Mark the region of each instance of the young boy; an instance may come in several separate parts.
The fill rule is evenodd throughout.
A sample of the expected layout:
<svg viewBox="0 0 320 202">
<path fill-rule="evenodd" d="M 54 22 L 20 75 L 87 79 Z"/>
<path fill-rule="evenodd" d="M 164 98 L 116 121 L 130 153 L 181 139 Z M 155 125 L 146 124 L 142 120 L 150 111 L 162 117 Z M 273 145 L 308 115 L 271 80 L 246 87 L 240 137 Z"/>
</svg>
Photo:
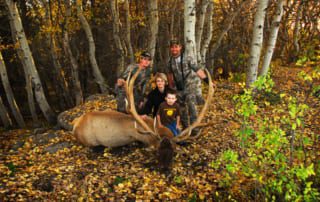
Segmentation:
<svg viewBox="0 0 320 202">
<path fill-rule="evenodd" d="M 176 91 L 172 89 L 168 89 L 166 93 L 165 102 L 161 103 L 158 110 L 157 115 L 157 119 L 158 125 L 160 128 L 165 126 L 166 127 L 170 129 L 174 135 L 175 136 L 176 136 L 180 133 L 179 128 L 180 130 L 180 108 L 178 104 L 176 103 L 177 99 L 177 95 Z"/>
</svg>

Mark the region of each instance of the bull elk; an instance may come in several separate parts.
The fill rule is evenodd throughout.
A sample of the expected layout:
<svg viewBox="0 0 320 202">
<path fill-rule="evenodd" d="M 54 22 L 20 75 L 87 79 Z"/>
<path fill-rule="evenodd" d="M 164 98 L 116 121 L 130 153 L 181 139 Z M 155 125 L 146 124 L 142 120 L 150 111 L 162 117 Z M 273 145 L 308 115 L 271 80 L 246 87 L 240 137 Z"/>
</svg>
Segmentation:
<svg viewBox="0 0 320 202">
<path fill-rule="evenodd" d="M 168 167 L 173 156 L 173 144 L 192 138 L 195 138 L 201 134 L 199 133 L 195 136 L 191 136 L 191 131 L 195 128 L 206 125 L 201 122 L 207 110 L 214 92 L 211 76 L 207 70 L 206 71 L 209 81 L 209 88 L 207 97 L 205 103 L 198 116 L 196 121 L 187 128 L 182 131 L 179 135 L 174 137 L 171 131 L 167 127 L 160 128 L 156 126 L 156 121 L 149 117 L 143 120 L 137 113 L 134 103 L 133 89 L 134 83 L 140 71 L 140 68 L 132 77 L 132 79 L 127 79 L 125 87 L 129 105 L 128 110 L 130 114 L 123 113 L 112 110 L 90 112 L 83 115 L 75 121 L 74 120 L 73 133 L 79 142 L 87 146 L 95 146 L 102 145 L 108 147 L 116 147 L 128 144 L 137 141 L 143 142 L 145 144 L 153 147 L 159 149 L 160 158 L 159 160 L 163 167 Z"/>
</svg>

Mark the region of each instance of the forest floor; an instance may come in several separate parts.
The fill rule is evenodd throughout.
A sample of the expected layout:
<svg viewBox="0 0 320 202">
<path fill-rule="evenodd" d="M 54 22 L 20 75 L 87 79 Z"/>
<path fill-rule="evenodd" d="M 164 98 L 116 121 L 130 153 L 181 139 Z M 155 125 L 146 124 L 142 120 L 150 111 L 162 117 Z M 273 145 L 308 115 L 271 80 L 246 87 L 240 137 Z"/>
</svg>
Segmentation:
<svg viewBox="0 0 320 202">
<path fill-rule="evenodd" d="M 213 100 L 204 121 L 210 123 L 203 131 L 201 136 L 195 141 L 182 146 L 178 146 L 175 153 L 175 159 L 170 173 L 164 173 L 158 170 L 155 153 L 140 143 L 136 143 L 119 148 L 110 149 L 106 148 L 99 152 L 93 150 L 78 143 L 69 131 L 53 128 L 31 129 L 24 129 L 5 131 L 1 131 L 0 140 L 0 201 L 151 201 L 228 201 L 233 198 L 238 201 L 251 199 L 241 196 L 237 197 L 237 190 L 249 190 L 252 185 L 244 180 L 233 186 L 234 193 L 230 194 L 219 186 L 222 176 L 211 167 L 211 162 L 217 159 L 220 153 L 228 149 L 239 149 L 239 142 L 235 134 L 241 126 L 241 119 L 236 113 L 233 96 L 240 93 L 242 89 L 239 83 L 221 79 L 217 84 Z M 297 97 L 299 102 L 308 104 L 310 108 L 305 118 L 305 130 L 320 135 L 320 109 L 319 98 L 315 96 L 310 96 L 305 100 L 305 96 L 309 90 L 308 86 L 297 76 L 300 71 L 310 71 L 312 68 L 278 67 L 273 70 L 272 78 L 275 83 L 274 94 L 285 93 Z M 75 108 L 72 112 L 74 114 L 86 111 L 99 110 L 107 108 L 115 108 L 115 101 L 105 102 L 97 99 L 79 108 Z M 256 117 L 272 116 L 274 105 L 262 100 Z"/>
</svg>

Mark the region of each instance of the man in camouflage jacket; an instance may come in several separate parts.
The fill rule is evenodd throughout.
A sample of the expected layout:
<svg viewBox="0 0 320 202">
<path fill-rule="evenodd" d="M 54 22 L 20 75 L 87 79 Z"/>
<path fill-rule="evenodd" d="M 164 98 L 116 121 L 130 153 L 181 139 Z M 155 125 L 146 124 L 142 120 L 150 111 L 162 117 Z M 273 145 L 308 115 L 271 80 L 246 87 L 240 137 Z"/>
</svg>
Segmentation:
<svg viewBox="0 0 320 202">
<path fill-rule="evenodd" d="M 144 96 L 146 88 L 147 83 L 151 76 L 151 70 L 150 66 L 151 60 L 151 55 L 149 52 L 143 51 L 140 56 L 139 63 L 137 64 L 130 64 L 127 68 L 120 76 L 117 81 L 116 87 L 117 91 L 117 97 L 116 95 L 117 105 L 117 111 L 126 113 L 126 108 L 125 104 L 126 94 L 124 87 L 125 81 L 127 78 L 129 74 L 130 71 L 132 76 L 136 72 L 140 67 L 141 71 L 135 81 L 134 86 L 134 95 L 135 105 L 138 113 L 140 112 L 143 106 Z"/>
<path fill-rule="evenodd" d="M 208 83 L 208 79 L 203 69 L 196 65 L 196 63 L 194 59 L 190 57 L 184 57 L 182 50 L 182 46 L 179 41 L 174 39 L 170 41 L 170 50 L 171 56 L 168 63 L 167 70 L 168 81 L 171 88 L 175 88 L 178 92 L 179 103 L 181 107 L 181 122 L 184 129 L 189 126 L 188 113 L 190 116 L 190 125 L 196 120 L 197 116 L 197 111 L 196 106 L 198 100 L 202 100 L 201 83 L 201 79 Z"/>
</svg>

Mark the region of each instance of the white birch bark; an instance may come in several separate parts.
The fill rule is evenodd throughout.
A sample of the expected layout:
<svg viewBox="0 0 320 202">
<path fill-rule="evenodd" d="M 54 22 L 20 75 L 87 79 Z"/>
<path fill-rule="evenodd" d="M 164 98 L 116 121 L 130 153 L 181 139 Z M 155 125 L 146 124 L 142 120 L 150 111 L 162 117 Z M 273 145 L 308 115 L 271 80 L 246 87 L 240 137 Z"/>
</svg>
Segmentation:
<svg viewBox="0 0 320 202">
<path fill-rule="evenodd" d="M 277 5 L 276 12 L 274 17 L 272 23 L 270 34 L 266 51 L 262 65 L 260 75 L 263 76 L 267 75 L 271 61 L 272 57 L 275 47 L 277 39 L 279 29 L 281 20 L 283 13 L 284 0 L 278 0 Z"/>
<path fill-rule="evenodd" d="M 76 0 L 77 12 L 77 14 L 79 18 L 83 29 L 84 29 L 89 45 L 89 57 L 91 65 L 93 70 L 93 74 L 95 81 L 98 85 L 102 93 L 108 93 L 108 87 L 102 74 L 98 66 L 95 56 L 95 44 L 94 40 L 90 26 L 85 17 L 83 13 L 82 6 L 82 0 Z"/>
<path fill-rule="evenodd" d="M 195 28 L 196 18 L 196 4 L 195 0 L 185 0 L 184 3 L 184 32 L 185 52 L 185 56 L 194 59 L 194 61 L 195 63 L 197 58 L 196 49 Z"/>
<path fill-rule="evenodd" d="M 197 59 L 197 63 L 199 64 L 203 64 L 204 61 L 202 60 L 201 49 L 202 39 L 203 35 L 203 31 L 206 18 L 207 9 L 209 5 L 210 1 L 208 0 L 202 0 L 201 3 L 199 17 L 196 24 L 196 43 Z M 212 1 L 211 3 L 213 3 Z"/>
<path fill-rule="evenodd" d="M 149 16 L 148 21 L 149 19 L 149 31 L 150 29 L 149 37 L 149 41 L 148 50 L 153 58 L 155 54 L 157 38 L 158 34 L 159 26 L 159 22 L 158 5 L 158 1 L 156 0 L 148 0 Z"/>
<path fill-rule="evenodd" d="M 55 114 L 50 107 L 45 96 L 41 82 L 36 68 L 34 62 L 24 31 L 19 14 L 15 1 L 10 0 L 6 0 L 6 4 L 8 8 L 10 20 L 11 20 L 12 30 L 14 31 L 13 36 L 15 36 L 19 46 L 17 47 L 22 50 L 19 55 L 22 62 L 26 67 L 24 68 L 25 74 L 31 77 L 32 85 L 37 102 L 44 116 L 48 122 L 52 123 L 56 122 Z"/>
<path fill-rule="evenodd" d="M 11 126 L 12 126 L 12 122 L 9 115 L 7 110 L 4 104 L 3 103 L 1 96 L 0 97 L 0 117 L 3 124 L 5 128 L 7 128 Z"/>
<path fill-rule="evenodd" d="M 0 74 L 2 82 L 6 95 L 7 99 L 13 115 L 19 127 L 21 128 L 25 127 L 25 123 L 23 118 L 20 112 L 20 110 L 15 100 L 13 92 L 9 81 L 6 68 L 2 55 L 1 51 L 0 54 Z"/>
<path fill-rule="evenodd" d="M 254 17 L 253 32 L 250 51 L 250 55 L 249 62 L 247 70 L 246 87 L 250 87 L 253 82 L 256 81 L 257 77 L 259 63 L 261 52 L 262 45 L 263 41 L 263 33 L 265 17 L 268 4 L 268 0 L 258 0 L 256 4 L 257 5 L 257 9 L 256 13 Z"/>
</svg>

